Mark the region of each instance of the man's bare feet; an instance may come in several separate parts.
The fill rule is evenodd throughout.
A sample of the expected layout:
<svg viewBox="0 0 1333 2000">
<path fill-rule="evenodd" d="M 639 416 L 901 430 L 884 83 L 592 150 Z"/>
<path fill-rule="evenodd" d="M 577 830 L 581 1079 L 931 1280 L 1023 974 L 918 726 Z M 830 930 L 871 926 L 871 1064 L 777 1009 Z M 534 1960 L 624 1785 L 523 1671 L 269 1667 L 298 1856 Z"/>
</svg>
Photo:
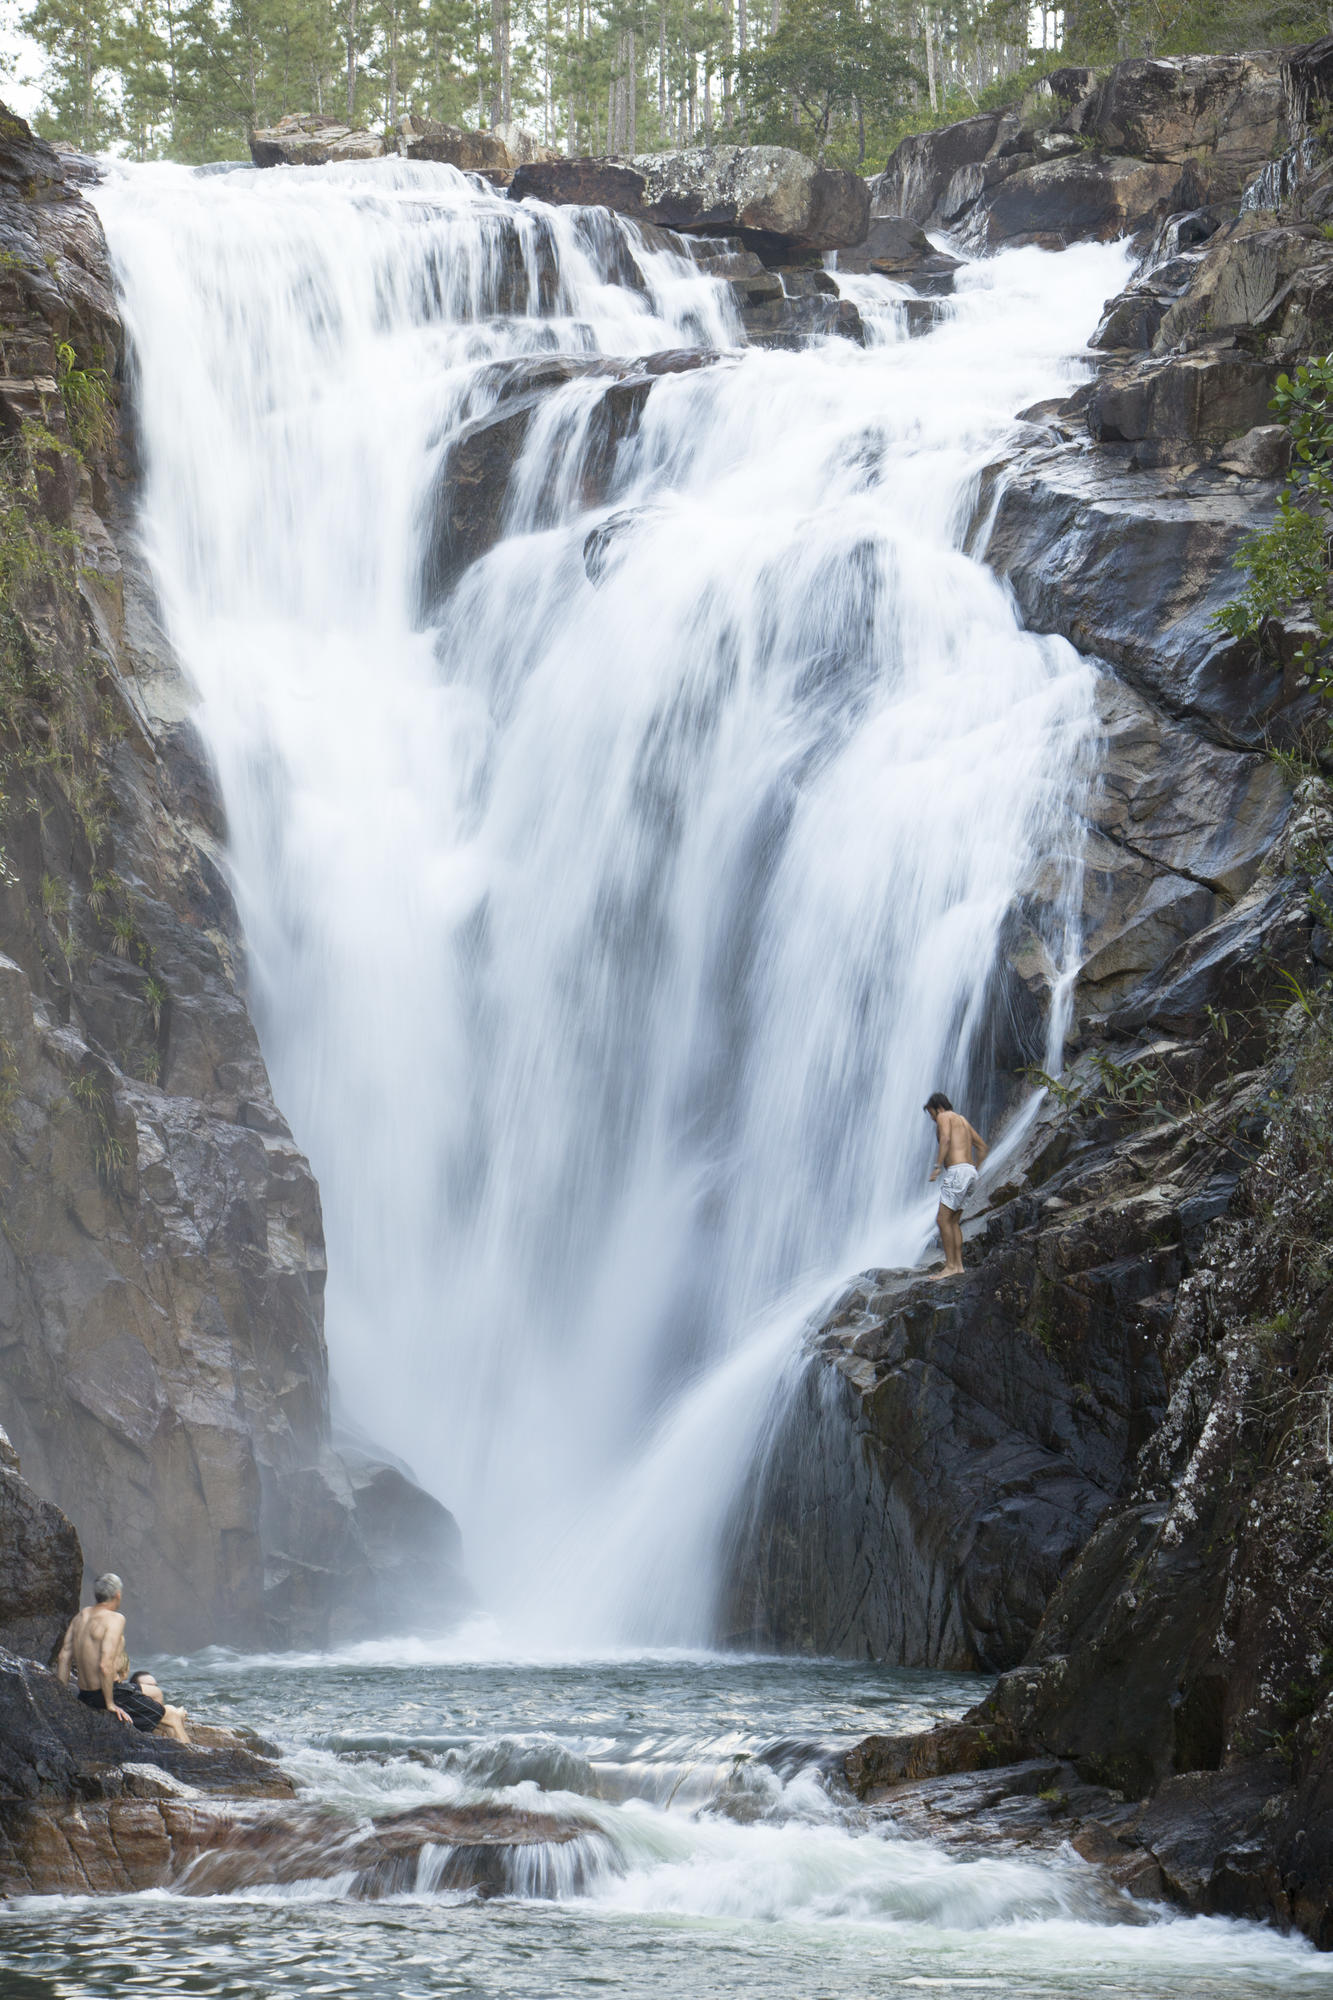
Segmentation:
<svg viewBox="0 0 1333 2000">
<path fill-rule="evenodd" d="M 929 1281 L 936 1282 L 964 1274 L 964 1266 L 952 1267 L 946 1265 L 939 1270 L 929 1274 Z"/>
</svg>

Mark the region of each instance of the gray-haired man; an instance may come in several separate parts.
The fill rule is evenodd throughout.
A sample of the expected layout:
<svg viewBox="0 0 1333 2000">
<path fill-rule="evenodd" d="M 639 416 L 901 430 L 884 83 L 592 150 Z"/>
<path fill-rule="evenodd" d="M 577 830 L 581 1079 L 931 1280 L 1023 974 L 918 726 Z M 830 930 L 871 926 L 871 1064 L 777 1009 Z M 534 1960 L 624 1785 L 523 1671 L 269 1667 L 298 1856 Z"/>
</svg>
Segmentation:
<svg viewBox="0 0 1333 2000">
<path fill-rule="evenodd" d="M 144 1733 L 152 1732 L 163 1719 L 165 1706 L 149 1698 L 127 1680 L 129 1664 L 125 1646 L 125 1618 L 120 1609 L 123 1587 L 120 1577 L 109 1572 L 97 1578 L 94 1587 L 94 1604 L 79 1611 L 66 1630 L 56 1663 L 56 1674 L 62 1685 L 68 1685 L 72 1666 L 77 1671 L 80 1701 L 90 1707 L 105 1710 Z"/>
</svg>

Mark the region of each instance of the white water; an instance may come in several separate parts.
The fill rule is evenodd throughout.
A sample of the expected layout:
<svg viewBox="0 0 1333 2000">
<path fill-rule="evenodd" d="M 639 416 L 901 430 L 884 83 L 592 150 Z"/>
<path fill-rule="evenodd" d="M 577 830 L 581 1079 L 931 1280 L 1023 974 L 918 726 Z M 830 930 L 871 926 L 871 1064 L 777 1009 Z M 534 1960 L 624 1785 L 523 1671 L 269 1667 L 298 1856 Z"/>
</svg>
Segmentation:
<svg viewBox="0 0 1333 2000">
<path fill-rule="evenodd" d="M 977 474 L 1019 408 L 1060 388 L 1125 263 L 1118 248 L 1015 252 L 967 270 L 952 318 L 923 341 L 899 338 L 889 286 L 856 281 L 877 337 L 866 352 L 839 341 L 796 355 L 749 352 L 656 383 L 604 507 L 580 513 L 578 474 L 596 392 L 580 381 L 550 397 L 511 494 L 510 533 L 419 630 L 423 503 L 451 434 L 495 400 L 494 360 L 548 350 L 617 356 L 740 342 L 719 284 L 620 225 L 513 207 L 444 169 L 383 166 L 196 178 L 180 168 L 124 170 L 98 191 L 138 364 L 146 545 L 221 777 L 255 1003 L 278 1097 L 320 1178 L 329 1240 L 329 1348 L 346 1404 L 458 1512 L 475 1581 L 515 1629 L 662 1641 L 708 1638 L 717 1534 L 806 1316 L 847 1273 L 920 1256 L 931 1217 L 926 1093 L 990 1102 L 988 989 L 1001 922 L 1041 857 L 1078 872 L 1077 806 L 1092 726 L 1089 672 L 1063 643 L 1024 635 L 998 582 L 959 552 Z M 589 527 L 625 511 L 595 587 L 582 560 Z M 544 244 L 558 262 L 559 290 L 541 307 Z M 604 281 L 632 251 L 644 290 Z"/>
<path fill-rule="evenodd" d="M 368 1648 L 315 1660 L 210 1655 L 158 1663 L 164 1684 L 195 1713 L 248 1722 L 279 1742 L 306 1800 L 361 1828 L 376 1814 L 479 1802 L 579 1820 L 577 1839 L 512 1852 L 505 1898 L 483 1904 L 439 1885 L 449 1848 L 424 1847 L 411 1891 L 375 1903 L 348 1899 L 348 1876 L 259 1886 L 228 1898 L 157 1892 L 138 1897 L 19 1901 L 0 1906 L 0 1990 L 110 2000 L 130 1991 L 236 2000 L 321 1994 L 352 2000 L 469 1995 L 474 2000 L 577 2000 L 613 1992 L 627 2000 L 694 2000 L 705 1992 L 758 2000 L 856 2000 L 981 1991 L 1003 2000 L 1328 2000 L 1333 1967 L 1302 1942 L 1238 1922 L 1186 1918 L 1132 1900 L 1066 1849 L 1023 1855 L 974 1822 L 964 1845 L 925 1842 L 911 1824 L 859 1809 L 837 1782 L 837 1760 L 868 1725 L 906 1731 L 959 1712 L 976 1697 L 976 1679 L 839 1663 L 718 1657 L 508 1662 L 457 1657 L 436 1645 Z"/>
</svg>

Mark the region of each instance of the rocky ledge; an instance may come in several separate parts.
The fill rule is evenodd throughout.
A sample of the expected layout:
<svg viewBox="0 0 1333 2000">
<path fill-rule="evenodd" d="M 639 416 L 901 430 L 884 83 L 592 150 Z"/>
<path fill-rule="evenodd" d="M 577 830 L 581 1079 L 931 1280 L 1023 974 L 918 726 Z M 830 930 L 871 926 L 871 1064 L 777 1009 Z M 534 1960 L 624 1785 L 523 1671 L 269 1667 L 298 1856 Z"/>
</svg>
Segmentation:
<svg viewBox="0 0 1333 2000">
<path fill-rule="evenodd" d="M 245 1734 L 193 1724 L 190 1746 L 128 1729 L 114 1718 L 90 1711 L 42 1667 L 0 1649 L 0 1896 L 118 1894 L 168 1887 L 192 1895 L 241 1893 L 254 1886 L 338 1879 L 341 1893 L 357 1898 L 446 1889 L 498 1895 L 523 1884 L 528 1894 L 575 1886 L 601 1853 L 599 1830 L 587 1821 L 484 1805 L 426 1806 L 365 1821 L 299 1806 L 271 1746 Z"/>
</svg>

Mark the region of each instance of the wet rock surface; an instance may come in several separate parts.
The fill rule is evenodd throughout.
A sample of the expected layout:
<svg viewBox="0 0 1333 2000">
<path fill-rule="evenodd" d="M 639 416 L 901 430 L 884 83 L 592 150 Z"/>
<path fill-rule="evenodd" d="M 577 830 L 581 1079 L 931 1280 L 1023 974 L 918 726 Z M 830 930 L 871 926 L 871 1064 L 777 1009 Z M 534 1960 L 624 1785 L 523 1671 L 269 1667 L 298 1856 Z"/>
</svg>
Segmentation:
<svg viewBox="0 0 1333 2000">
<path fill-rule="evenodd" d="M 82 1553 L 74 1527 L 59 1509 L 37 1497 L 22 1477 L 19 1458 L 5 1433 L 0 1430 L 0 1648 L 46 1663 L 54 1656 L 67 1625 L 79 1606 L 83 1565 Z"/>
<path fill-rule="evenodd" d="M 132 533 L 132 466 L 118 424 L 121 334 L 99 221 L 53 151 L 6 114 L 0 129 L 0 302 L 8 327 L 0 402 L 17 518 L 41 516 L 62 540 L 44 544 L 31 588 L 12 605 L 18 661 L 0 725 L 5 764 L 0 921 L 0 1349 L 5 1423 L 33 1491 L 72 1522 L 92 1573 L 112 1567 L 125 1577 L 136 1645 L 325 1643 L 332 1633 L 382 1630 L 402 1609 L 395 1594 L 423 1534 L 418 1503 L 405 1506 L 402 1548 L 377 1567 L 393 1536 L 378 1501 L 374 1529 L 362 1526 L 364 1495 L 331 1445 L 322 1314 L 324 1254 L 318 1190 L 273 1098 L 245 1000 L 235 914 L 219 863 L 221 811 L 189 718 L 190 699 L 160 626 Z M 60 341 L 95 383 L 99 428 L 74 435 L 57 380 Z M 438 1509 L 435 1549 L 464 1602 L 453 1523 Z M 45 1652 L 50 1626 L 37 1617 L 26 1643 Z"/>
</svg>

